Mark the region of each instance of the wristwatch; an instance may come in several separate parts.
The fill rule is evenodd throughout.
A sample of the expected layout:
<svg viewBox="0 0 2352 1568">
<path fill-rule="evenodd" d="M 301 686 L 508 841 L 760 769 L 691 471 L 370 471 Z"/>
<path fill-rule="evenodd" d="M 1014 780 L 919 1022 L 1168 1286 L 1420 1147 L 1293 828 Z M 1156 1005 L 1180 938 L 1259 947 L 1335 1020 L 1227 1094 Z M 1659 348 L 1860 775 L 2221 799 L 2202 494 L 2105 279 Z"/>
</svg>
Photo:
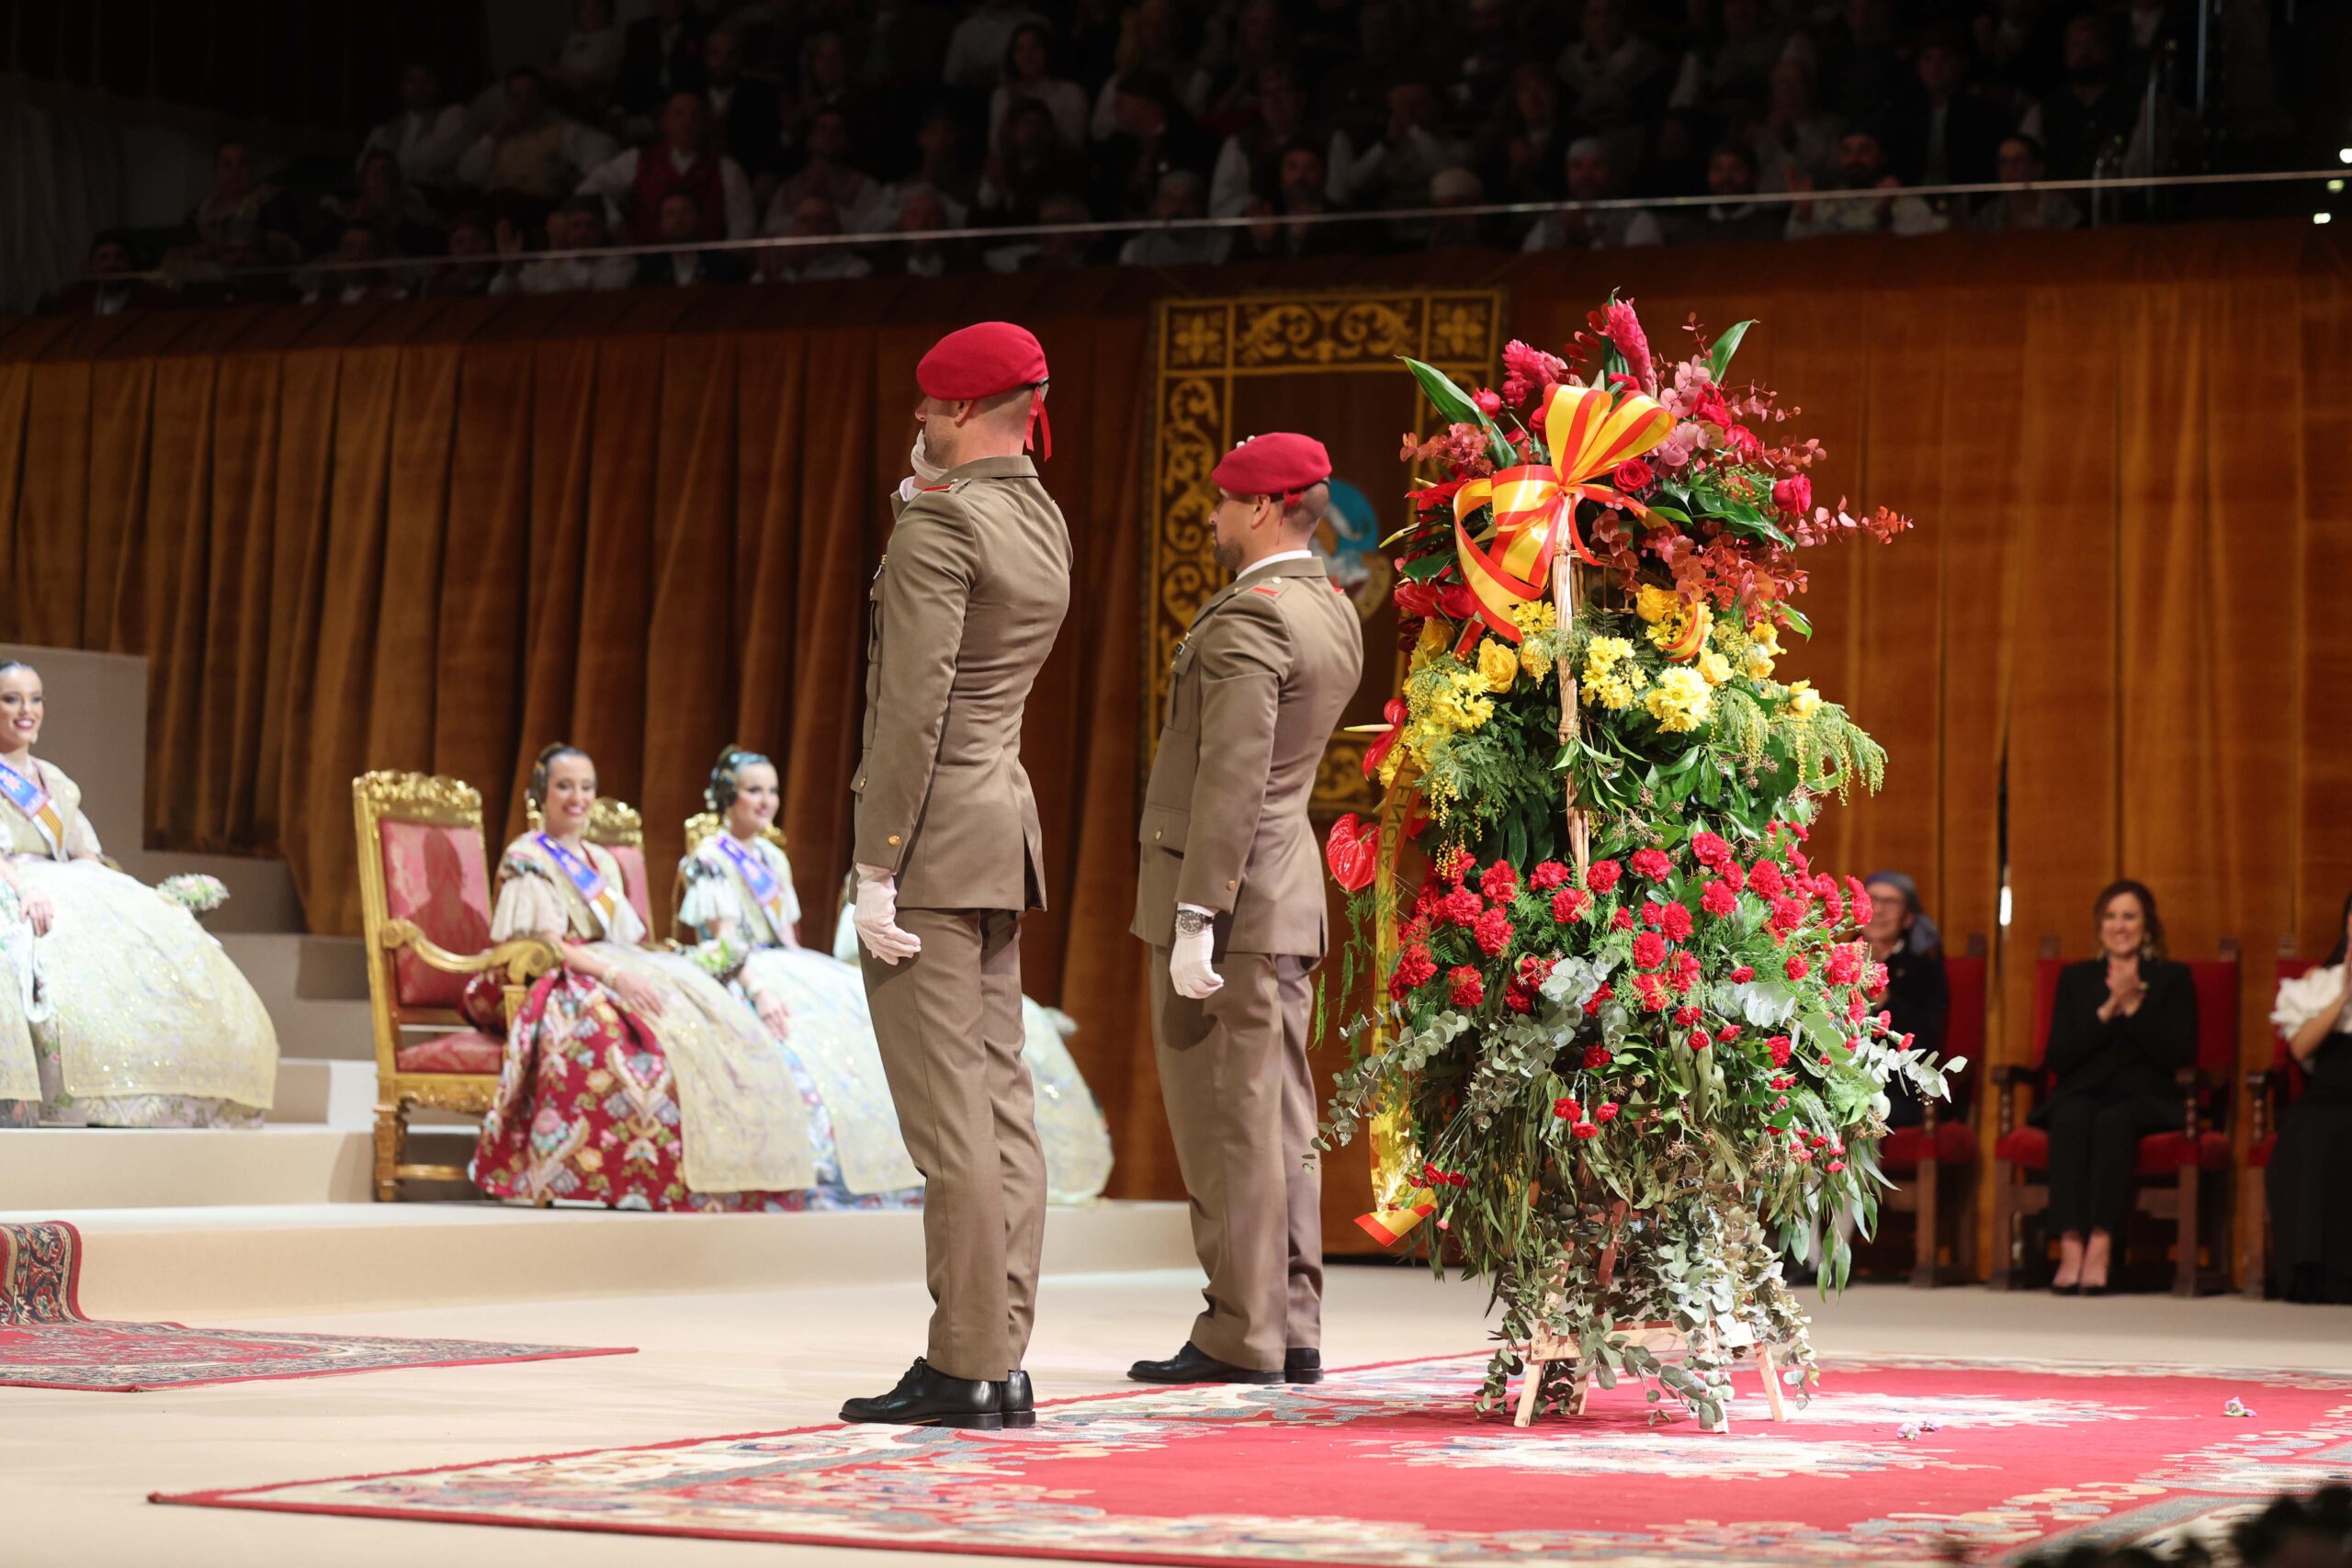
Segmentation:
<svg viewBox="0 0 2352 1568">
<path fill-rule="evenodd" d="M 1175 931 L 1180 936 L 1194 936 L 1209 929 L 1213 923 L 1214 916 L 1196 909 L 1180 908 L 1175 913 Z"/>
</svg>

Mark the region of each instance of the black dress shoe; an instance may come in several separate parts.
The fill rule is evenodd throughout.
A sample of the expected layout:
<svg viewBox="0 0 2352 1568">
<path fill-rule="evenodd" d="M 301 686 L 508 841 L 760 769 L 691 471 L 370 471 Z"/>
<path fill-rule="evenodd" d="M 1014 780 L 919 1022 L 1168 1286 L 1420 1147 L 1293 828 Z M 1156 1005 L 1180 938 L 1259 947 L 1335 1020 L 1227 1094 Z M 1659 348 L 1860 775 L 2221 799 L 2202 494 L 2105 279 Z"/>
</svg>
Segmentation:
<svg viewBox="0 0 2352 1568">
<path fill-rule="evenodd" d="M 1235 1366 L 1207 1355 L 1188 1341 L 1175 1356 L 1161 1361 L 1139 1360 L 1132 1365 L 1127 1375 L 1134 1381 L 1169 1384 L 1225 1383 L 1271 1384 L 1283 1382 L 1286 1374 L 1279 1371 L 1260 1371 Z"/>
<path fill-rule="evenodd" d="M 1318 1349 L 1293 1348 L 1286 1352 L 1283 1376 L 1287 1382 L 1295 1384 L 1317 1383 L 1322 1381 L 1324 1375 Z"/>
<path fill-rule="evenodd" d="M 1029 1375 L 1023 1371 L 1013 1371 L 1000 1387 L 1000 1399 L 1003 1427 L 1030 1427 L 1035 1425 L 1033 1391 Z"/>
<path fill-rule="evenodd" d="M 1000 1385 L 990 1381 L 950 1378 L 929 1368 L 925 1360 L 919 1357 L 893 1390 L 877 1397 L 851 1399 L 842 1405 L 839 1418 L 848 1423 L 922 1426 L 995 1431 L 1003 1426 Z"/>
</svg>

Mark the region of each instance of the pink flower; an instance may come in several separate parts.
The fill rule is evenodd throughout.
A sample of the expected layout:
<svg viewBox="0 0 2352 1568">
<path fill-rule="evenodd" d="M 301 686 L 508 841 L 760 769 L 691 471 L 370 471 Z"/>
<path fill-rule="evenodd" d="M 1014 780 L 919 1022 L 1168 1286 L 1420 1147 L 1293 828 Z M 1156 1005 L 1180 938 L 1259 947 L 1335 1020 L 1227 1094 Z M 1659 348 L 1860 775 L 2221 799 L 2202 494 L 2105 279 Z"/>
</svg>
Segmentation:
<svg viewBox="0 0 2352 1568">
<path fill-rule="evenodd" d="M 1500 357 L 1506 373 L 1502 388 L 1505 399 L 1514 405 L 1523 404 L 1531 394 L 1547 390 L 1566 378 L 1567 367 L 1559 357 L 1534 348 L 1517 339 L 1506 344 Z"/>
<path fill-rule="evenodd" d="M 1626 363 L 1626 370 L 1645 392 L 1654 395 L 1659 388 L 1650 348 L 1632 300 L 1613 300 L 1607 305 L 1602 320 L 1598 323 L 1600 333 L 1614 345 Z"/>
</svg>

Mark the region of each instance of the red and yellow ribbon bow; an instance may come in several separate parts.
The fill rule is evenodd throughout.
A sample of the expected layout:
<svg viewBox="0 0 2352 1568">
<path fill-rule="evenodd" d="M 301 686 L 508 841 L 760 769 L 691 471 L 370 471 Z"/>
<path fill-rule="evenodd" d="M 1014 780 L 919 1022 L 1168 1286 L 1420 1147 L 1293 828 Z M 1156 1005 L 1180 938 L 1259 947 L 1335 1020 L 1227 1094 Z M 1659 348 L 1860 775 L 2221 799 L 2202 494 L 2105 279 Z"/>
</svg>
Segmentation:
<svg viewBox="0 0 2352 1568">
<path fill-rule="evenodd" d="M 1552 564 L 1563 545 L 1589 564 L 1600 564 L 1585 547 L 1575 527 L 1574 510 L 1580 499 L 1623 506 L 1645 517 L 1647 509 L 1595 479 L 1663 444 L 1677 421 L 1656 400 L 1634 392 L 1619 399 L 1605 389 L 1558 387 L 1543 416 L 1543 430 L 1554 464 L 1521 466 L 1466 482 L 1454 495 L 1458 559 L 1463 579 L 1476 598 L 1478 618 L 1498 637 L 1515 644 L 1521 639 L 1510 610 L 1544 594 Z M 1480 508 L 1491 504 L 1496 518 L 1490 543 L 1483 545 L 1470 535 L 1466 520 Z"/>
</svg>

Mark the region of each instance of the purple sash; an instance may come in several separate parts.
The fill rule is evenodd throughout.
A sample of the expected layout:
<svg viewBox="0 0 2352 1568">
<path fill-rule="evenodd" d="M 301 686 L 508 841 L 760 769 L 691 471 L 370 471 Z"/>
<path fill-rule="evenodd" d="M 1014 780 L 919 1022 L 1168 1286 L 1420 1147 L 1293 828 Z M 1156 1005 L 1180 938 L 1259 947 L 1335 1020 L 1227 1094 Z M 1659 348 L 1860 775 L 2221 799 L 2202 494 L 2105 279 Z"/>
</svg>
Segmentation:
<svg viewBox="0 0 2352 1568">
<path fill-rule="evenodd" d="M 785 890 L 756 849 L 747 850 L 723 829 L 717 839 L 720 851 L 729 861 L 769 919 L 773 933 L 779 942 L 787 939 Z"/>
<path fill-rule="evenodd" d="M 537 843 L 565 874 L 581 896 L 597 914 L 608 936 L 617 909 L 616 900 L 602 875 L 588 861 L 542 832 L 536 836 Z"/>
</svg>

